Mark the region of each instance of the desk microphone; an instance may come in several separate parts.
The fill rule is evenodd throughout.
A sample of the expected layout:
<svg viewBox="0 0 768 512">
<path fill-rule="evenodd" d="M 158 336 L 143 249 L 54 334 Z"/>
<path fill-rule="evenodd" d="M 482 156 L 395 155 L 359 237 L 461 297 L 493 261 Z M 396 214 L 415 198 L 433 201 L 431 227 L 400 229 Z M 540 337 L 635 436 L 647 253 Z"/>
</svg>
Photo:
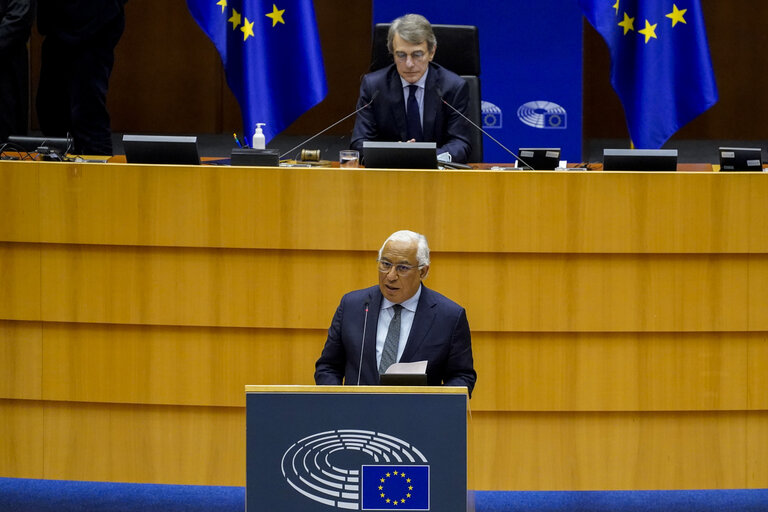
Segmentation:
<svg viewBox="0 0 768 512">
<path fill-rule="evenodd" d="M 355 114 L 371 105 L 379 93 L 378 89 L 373 93 L 369 102 L 362 106 L 358 108 L 353 112 L 337 121 L 331 125 L 307 139 L 301 142 L 301 143 L 280 156 L 279 159 L 282 159 L 286 156 L 290 154 L 295 150 L 301 147 L 323 133 L 339 124 Z"/>
<path fill-rule="evenodd" d="M 475 123 L 465 115 L 444 99 L 441 88 L 437 88 L 436 91 L 438 96 L 443 103 L 449 107 L 467 121 L 478 130 L 488 137 L 507 152 L 528 169 L 533 170 L 533 167 L 531 166 L 486 131 Z"/>
<path fill-rule="evenodd" d="M 362 366 L 365 338 L 369 308 L 370 297 L 368 297 L 364 303 L 365 311 L 364 324 L 361 345 L 361 352 L 359 366 L 357 384 L 359 387 L 360 383 Z M 373 95 L 375 96 L 378 91 Z"/>
</svg>

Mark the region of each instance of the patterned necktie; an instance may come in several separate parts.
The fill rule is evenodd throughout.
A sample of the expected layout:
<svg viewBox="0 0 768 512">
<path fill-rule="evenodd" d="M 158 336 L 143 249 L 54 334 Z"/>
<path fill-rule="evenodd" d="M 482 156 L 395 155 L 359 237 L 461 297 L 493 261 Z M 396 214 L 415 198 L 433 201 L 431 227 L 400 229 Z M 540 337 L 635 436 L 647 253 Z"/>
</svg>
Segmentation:
<svg viewBox="0 0 768 512">
<path fill-rule="evenodd" d="M 379 367 L 379 373 L 381 374 L 385 373 L 388 368 L 396 362 L 399 343 L 400 331 L 400 318 L 402 306 L 400 305 L 393 305 L 394 315 L 389 325 L 388 331 L 385 340 Z"/>
<path fill-rule="evenodd" d="M 416 142 L 423 141 L 423 135 L 419 111 L 418 102 L 416 98 L 417 85 L 409 85 L 409 96 L 407 102 L 407 140 L 415 139 Z"/>
</svg>

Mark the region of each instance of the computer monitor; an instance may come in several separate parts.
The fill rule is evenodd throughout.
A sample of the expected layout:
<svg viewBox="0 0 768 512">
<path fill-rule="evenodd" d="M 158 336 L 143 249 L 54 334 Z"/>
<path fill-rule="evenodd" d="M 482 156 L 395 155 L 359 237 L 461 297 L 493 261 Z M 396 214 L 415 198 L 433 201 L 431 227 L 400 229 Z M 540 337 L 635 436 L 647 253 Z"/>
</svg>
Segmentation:
<svg viewBox="0 0 768 512">
<path fill-rule="evenodd" d="M 658 150 L 624 149 L 604 149 L 603 154 L 603 170 L 608 171 L 639 171 L 662 172 L 673 172 L 677 170 L 678 149 Z"/>
<path fill-rule="evenodd" d="M 553 170 L 559 167 L 561 148 L 519 148 L 517 154 L 519 158 L 518 167 L 525 169 L 531 168 L 535 170 Z"/>
<path fill-rule="evenodd" d="M 763 172 L 762 161 L 762 148 L 719 147 L 720 170 L 727 172 L 748 172 L 752 171 Z"/>
<path fill-rule="evenodd" d="M 122 140 L 127 163 L 161 164 L 199 165 L 200 161 L 196 136 L 163 136 L 141 135 L 124 135 Z"/>
<path fill-rule="evenodd" d="M 363 141 L 363 162 L 366 168 L 413 169 L 437 169 L 437 161 L 436 142 L 414 142 L 408 143 L 394 142 Z"/>
<path fill-rule="evenodd" d="M 30 153 L 37 152 L 42 148 L 47 148 L 46 152 L 55 152 L 61 155 L 65 154 L 70 150 L 71 140 L 66 138 L 45 137 L 23 136 L 12 135 L 7 138 L 8 150 L 22 151 Z"/>
</svg>

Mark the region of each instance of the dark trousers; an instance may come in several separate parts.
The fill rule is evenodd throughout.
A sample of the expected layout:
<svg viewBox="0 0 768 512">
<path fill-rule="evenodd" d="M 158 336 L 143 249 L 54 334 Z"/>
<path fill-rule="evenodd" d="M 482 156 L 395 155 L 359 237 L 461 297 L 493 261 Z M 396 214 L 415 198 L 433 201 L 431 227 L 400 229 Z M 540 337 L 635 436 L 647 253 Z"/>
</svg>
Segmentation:
<svg viewBox="0 0 768 512">
<path fill-rule="evenodd" d="M 9 135 L 26 135 L 28 130 L 28 105 L 29 101 L 28 86 L 29 81 L 28 74 L 28 57 L 26 43 L 9 49 L 0 53 L 0 60 L 3 64 L 0 73 L 0 142 L 5 141 Z"/>
<path fill-rule="evenodd" d="M 66 42 L 52 34 L 45 36 L 42 46 L 40 79 L 36 101 L 38 117 L 43 135 L 51 137 L 65 137 L 69 132 L 73 139 L 75 154 L 98 155 L 112 155 L 110 119 L 106 104 L 109 78 L 114 64 L 114 50 L 124 30 L 125 21 L 123 16 L 119 16 L 111 21 L 91 38 L 75 44 Z"/>
</svg>

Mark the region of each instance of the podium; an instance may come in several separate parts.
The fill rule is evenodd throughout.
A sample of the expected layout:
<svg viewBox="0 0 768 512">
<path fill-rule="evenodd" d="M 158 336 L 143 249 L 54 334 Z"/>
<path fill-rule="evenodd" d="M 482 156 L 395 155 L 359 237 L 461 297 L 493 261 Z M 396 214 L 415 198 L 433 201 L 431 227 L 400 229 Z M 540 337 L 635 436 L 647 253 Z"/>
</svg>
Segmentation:
<svg viewBox="0 0 768 512">
<path fill-rule="evenodd" d="M 308 386 L 246 386 L 246 512 L 265 510 L 273 512 L 331 512 L 335 510 L 428 510 L 446 512 L 467 512 L 467 391 L 462 387 Z"/>
</svg>

